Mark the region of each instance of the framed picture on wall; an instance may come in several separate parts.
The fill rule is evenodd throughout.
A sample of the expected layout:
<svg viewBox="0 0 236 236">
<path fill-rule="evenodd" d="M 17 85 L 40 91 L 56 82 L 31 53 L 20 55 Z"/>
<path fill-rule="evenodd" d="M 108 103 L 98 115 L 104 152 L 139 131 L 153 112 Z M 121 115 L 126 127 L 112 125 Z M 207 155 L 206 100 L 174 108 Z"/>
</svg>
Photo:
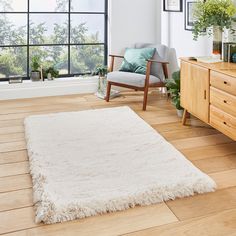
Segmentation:
<svg viewBox="0 0 236 236">
<path fill-rule="evenodd" d="M 194 18 L 193 11 L 194 13 L 194 8 L 196 4 L 196 1 L 192 0 L 185 0 L 185 30 L 193 31 L 194 22 L 197 21 Z"/>
<path fill-rule="evenodd" d="M 164 11 L 173 12 L 182 12 L 182 0 L 163 0 L 163 9 Z"/>
</svg>

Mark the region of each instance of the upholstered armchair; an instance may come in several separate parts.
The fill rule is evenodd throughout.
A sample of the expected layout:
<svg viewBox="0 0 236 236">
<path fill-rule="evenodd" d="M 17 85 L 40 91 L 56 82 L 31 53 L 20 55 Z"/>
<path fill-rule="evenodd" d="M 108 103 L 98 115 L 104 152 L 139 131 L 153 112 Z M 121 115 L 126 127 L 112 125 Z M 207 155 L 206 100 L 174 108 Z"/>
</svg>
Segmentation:
<svg viewBox="0 0 236 236">
<path fill-rule="evenodd" d="M 108 73 L 107 80 L 108 81 L 107 86 L 107 92 L 106 101 L 109 102 L 111 89 L 112 85 L 136 90 L 137 91 L 144 91 L 143 106 L 143 110 L 146 110 L 147 103 L 148 93 L 150 87 L 165 87 L 165 81 L 168 77 L 168 70 L 167 65 L 169 64 L 168 60 L 169 54 L 169 48 L 164 45 L 142 44 L 136 44 L 134 48 L 145 48 L 149 47 L 156 48 L 156 51 L 152 59 L 148 60 L 147 61 L 146 75 L 142 74 L 120 71 L 114 71 L 115 58 L 124 58 L 124 56 L 110 55 L 111 59 L 110 69 L 110 73 Z"/>
</svg>

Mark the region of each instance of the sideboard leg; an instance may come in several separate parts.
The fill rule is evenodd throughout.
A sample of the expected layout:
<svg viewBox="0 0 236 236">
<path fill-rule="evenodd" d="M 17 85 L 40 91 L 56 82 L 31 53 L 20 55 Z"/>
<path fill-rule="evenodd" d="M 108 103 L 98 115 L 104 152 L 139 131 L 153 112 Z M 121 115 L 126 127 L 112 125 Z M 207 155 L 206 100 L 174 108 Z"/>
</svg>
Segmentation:
<svg viewBox="0 0 236 236">
<path fill-rule="evenodd" d="M 185 110 L 184 108 L 184 111 L 182 119 L 182 125 L 185 125 L 186 124 L 187 114 L 188 113 L 186 108 Z"/>
</svg>

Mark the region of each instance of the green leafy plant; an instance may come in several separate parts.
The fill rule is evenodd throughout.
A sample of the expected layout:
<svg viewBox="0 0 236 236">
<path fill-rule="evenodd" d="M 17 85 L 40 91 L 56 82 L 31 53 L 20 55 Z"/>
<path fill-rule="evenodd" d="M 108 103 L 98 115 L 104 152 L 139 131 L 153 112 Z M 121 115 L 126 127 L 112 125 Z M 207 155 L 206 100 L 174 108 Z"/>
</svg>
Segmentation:
<svg viewBox="0 0 236 236">
<path fill-rule="evenodd" d="M 98 66 L 96 69 L 95 74 L 101 76 L 102 77 L 106 76 L 106 75 L 108 72 L 108 67 L 106 66 Z"/>
<path fill-rule="evenodd" d="M 183 109 L 180 104 L 180 71 L 177 71 L 172 74 L 172 79 L 168 79 L 166 85 L 168 92 L 169 93 L 171 97 L 172 103 L 176 108 L 177 110 L 181 110 Z"/>
<path fill-rule="evenodd" d="M 59 75 L 59 71 L 54 67 L 50 67 L 46 70 L 46 74 L 49 74 L 50 73 L 53 78 L 57 78 Z"/>
<path fill-rule="evenodd" d="M 31 68 L 32 72 L 38 72 L 40 67 L 40 63 L 41 65 L 40 61 L 40 57 L 36 55 L 34 55 L 31 60 Z"/>
<path fill-rule="evenodd" d="M 232 0 L 198 0 L 194 8 L 194 12 L 193 15 L 195 20 L 193 28 L 193 37 L 196 41 L 198 37 L 205 34 L 212 35 L 212 31 L 210 30 L 205 31 L 210 27 L 214 26 L 218 26 L 223 32 L 224 28 L 228 29 L 234 32 L 234 30 L 232 27 L 232 23 L 236 19 L 233 17 L 236 13 L 236 8 Z"/>
</svg>

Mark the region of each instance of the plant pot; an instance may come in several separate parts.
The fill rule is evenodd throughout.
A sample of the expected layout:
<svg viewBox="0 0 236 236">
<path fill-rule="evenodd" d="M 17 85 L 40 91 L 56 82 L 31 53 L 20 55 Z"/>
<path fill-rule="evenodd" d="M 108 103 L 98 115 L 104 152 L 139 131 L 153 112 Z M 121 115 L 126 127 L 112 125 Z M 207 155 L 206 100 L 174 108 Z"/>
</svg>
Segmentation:
<svg viewBox="0 0 236 236">
<path fill-rule="evenodd" d="M 48 72 L 47 77 L 48 80 L 53 80 L 53 78 L 50 72 L 49 74 Z"/>
<path fill-rule="evenodd" d="M 30 77 L 32 81 L 40 81 L 41 80 L 40 73 L 39 71 L 33 71 L 32 70 L 31 75 Z"/>
<path fill-rule="evenodd" d="M 183 111 L 185 110 L 181 109 L 182 110 L 176 109 L 177 113 L 177 116 L 181 118 L 183 117 Z"/>
<path fill-rule="evenodd" d="M 220 59 L 222 59 L 222 33 L 223 33 L 219 26 L 213 26 L 213 52 L 212 56 L 215 58 Z"/>
</svg>

